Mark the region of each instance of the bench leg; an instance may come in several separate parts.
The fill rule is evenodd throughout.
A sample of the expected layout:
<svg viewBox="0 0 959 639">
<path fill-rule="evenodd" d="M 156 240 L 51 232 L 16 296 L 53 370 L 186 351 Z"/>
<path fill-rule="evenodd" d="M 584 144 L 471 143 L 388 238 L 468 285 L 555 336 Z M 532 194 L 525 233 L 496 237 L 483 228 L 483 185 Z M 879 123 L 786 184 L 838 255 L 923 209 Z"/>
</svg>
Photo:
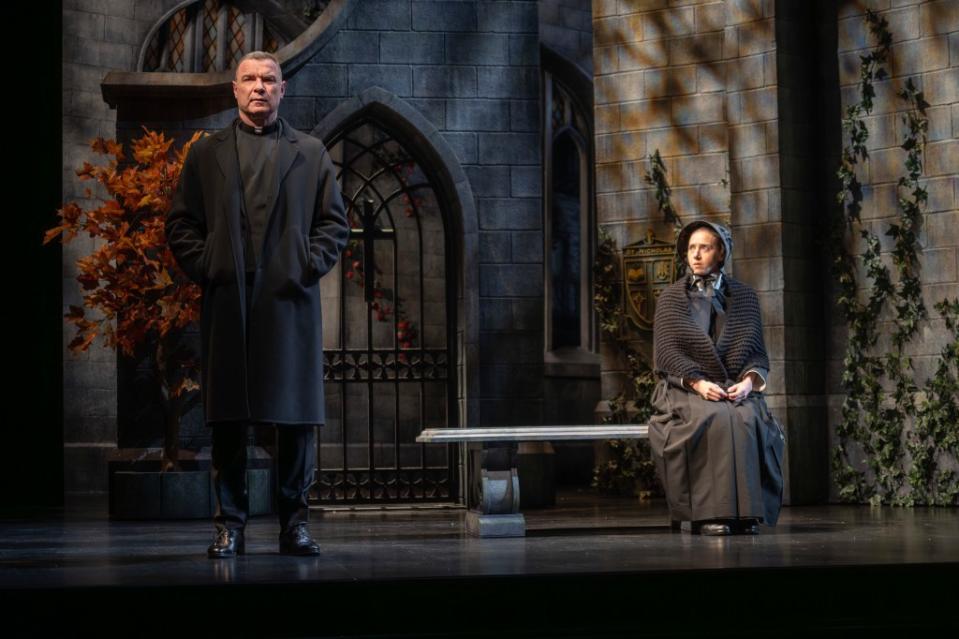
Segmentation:
<svg viewBox="0 0 959 639">
<path fill-rule="evenodd" d="M 471 445 L 470 454 L 471 498 L 472 508 L 467 514 L 467 528 L 470 534 L 480 537 L 524 537 L 526 532 L 525 518 L 520 511 L 519 483 L 516 463 L 517 447 L 516 442 L 491 442 L 481 445 Z"/>
</svg>

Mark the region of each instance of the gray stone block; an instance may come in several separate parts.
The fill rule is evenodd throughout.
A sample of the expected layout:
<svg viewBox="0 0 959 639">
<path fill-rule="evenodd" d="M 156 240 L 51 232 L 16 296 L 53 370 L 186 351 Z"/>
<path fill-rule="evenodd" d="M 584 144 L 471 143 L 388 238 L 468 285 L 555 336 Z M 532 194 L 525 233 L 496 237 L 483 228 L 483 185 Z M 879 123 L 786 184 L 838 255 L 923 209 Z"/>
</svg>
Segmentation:
<svg viewBox="0 0 959 639">
<path fill-rule="evenodd" d="M 476 69 L 472 67 L 440 67 L 422 67 L 413 69 L 413 95 L 420 97 L 475 97 L 477 93 L 477 86 Z"/>
<path fill-rule="evenodd" d="M 127 44 L 139 47 L 143 42 L 147 32 L 142 30 L 142 23 L 126 17 L 111 15 L 106 15 L 104 21 L 104 40 L 108 42 Z"/>
<path fill-rule="evenodd" d="M 445 1 L 421 1 L 413 0 L 412 5 L 412 27 L 414 31 L 470 32 L 477 29 L 476 5 L 471 2 Z"/>
<path fill-rule="evenodd" d="M 480 331 L 503 330 L 513 329 L 512 310 L 513 300 L 507 299 L 486 298 L 480 306 Z"/>
<path fill-rule="evenodd" d="M 592 20 L 592 15 L 588 4 L 584 10 L 581 3 L 578 8 L 567 6 L 560 14 L 560 22 L 564 27 L 589 34 L 591 40 Z"/>
<path fill-rule="evenodd" d="M 517 264 L 501 265 L 487 264 L 489 265 L 480 265 L 480 296 L 485 297 L 489 296 L 498 297 L 537 297 L 542 295 L 543 279 L 542 265 Z"/>
<path fill-rule="evenodd" d="M 481 164 L 503 164 L 526 165 L 538 164 L 541 160 L 540 140 L 538 134 L 522 133 L 489 133 L 480 137 L 479 142 L 479 156 Z"/>
<path fill-rule="evenodd" d="M 514 262 L 531 263 L 543 263 L 543 234 L 539 231 L 531 231 L 527 232 L 515 231 L 511 234 L 512 246 L 512 258 Z"/>
<path fill-rule="evenodd" d="M 155 473 L 161 475 L 161 517 L 167 519 L 207 518 L 211 515 L 213 503 L 210 497 L 210 491 L 211 480 L 209 471 L 184 471 L 178 472 Z"/>
<path fill-rule="evenodd" d="M 75 90 L 71 92 L 72 96 L 72 103 L 69 111 L 87 118 L 94 118 L 101 122 L 110 114 L 110 106 L 103 101 L 102 94 L 98 91 L 92 91 Z"/>
<path fill-rule="evenodd" d="M 441 99 L 409 99 L 408 102 L 424 115 L 437 129 L 442 130 L 446 128 L 446 101 Z"/>
<path fill-rule="evenodd" d="M 336 109 L 342 103 L 342 99 L 336 98 L 314 98 L 314 110 L 317 123 L 322 122 L 326 116 Z"/>
<path fill-rule="evenodd" d="M 409 2 L 399 2 L 395 0 L 365 0 L 356 4 L 351 13 L 347 24 L 350 29 L 371 30 L 409 30 L 411 23 L 411 10 Z"/>
<path fill-rule="evenodd" d="M 63 10 L 62 29 L 64 35 L 78 36 L 97 41 L 102 41 L 104 34 L 105 17 L 103 14 L 91 13 L 84 11 Z"/>
<path fill-rule="evenodd" d="M 115 448 L 106 446 L 91 445 L 93 446 L 68 446 L 63 448 L 64 492 L 68 494 L 75 494 L 108 493 L 108 477 L 107 462 L 108 456 L 115 452 Z M 65 424 L 65 431 L 69 429 L 69 424 Z"/>
<path fill-rule="evenodd" d="M 139 48 L 138 46 L 124 43 L 102 42 L 96 47 L 99 51 L 99 60 L 98 64 L 102 67 L 110 70 L 131 71 L 135 70 Z M 96 87 L 98 94 L 100 87 Z M 102 95 L 99 100 L 103 102 Z"/>
<path fill-rule="evenodd" d="M 543 424 L 543 400 L 536 398 L 524 398 L 521 402 L 513 399 L 502 399 L 490 398 L 480 400 L 480 419 L 479 423 L 483 426 L 497 426 Z"/>
<path fill-rule="evenodd" d="M 959 211 L 952 210 L 927 214 L 919 233 L 919 241 L 921 245 L 930 248 L 935 248 L 955 245 L 955 231 L 959 224 Z"/>
<path fill-rule="evenodd" d="M 543 357 L 543 339 L 541 333 L 528 332 L 522 333 L 480 332 L 480 348 L 485 361 L 500 364 L 541 364 Z"/>
<path fill-rule="evenodd" d="M 521 132 L 534 132 L 539 131 L 540 121 L 539 101 L 536 98 L 527 100 L 510 100 L 510 130 Z"/>
<path fill-rule="evenodd" d="M 116 415 L 110 416 L 85 416 L 73 418 L 66 422 L 69 426 L 64 428 L 64 442 L 70 444 L 112 444 L 116 442 L 118 430 Z M 74 366 L 69 368 L 102 369 L 98 366 Z"/>
<path fill-rule="evenodd" d="M 541 330 L 543 325 L 544 303 L 542 296 L 537 298 L 521 298 L 512 300 L 512 328 L 515 330 Z"/>
<path fill-rule="evenodd" d="M 91 13 L 106 13 L 106 0 L 62 0 L 61 5 L 64 10 L 84 11 Z"/>
<path fill-rule="evenodd" d="M 542 169 L 538 166 L 514 166 L 510 168 L 510 195 L 514 197 L 542 197 Z"/>
<path fill-rule="evenodd" d="M 491 100 L 478 100 L 452 99 L 447 101 L 447 128 L 451 130 L 490 131 L 505 131 L 509 129 L 509 106 L 507 102 Z M 481 161 L 485 164 L 495 164 L 500 162 Z"/>
<path fill-rule="evenodd" d="M 479 255 L 480 263 L 506 263 L 511 261 L 511 249 L 510 234 L 504 231 L 496 232 L 484 232 L 479 232 Z"/>
<path fill-rule="evenodd" d="M 483 398 L 542 398 L 543 390 L 543 365 L 486 365 L 480 364 L 480 381 Z"/>
<path fill-rule="evenodd" d="M 510 36 L 502 34 L 464 34 L 446 38 L 446 61 L 451 64 L 502 65 L 509 64 L 510 48 Z"/>
<path fill-rule="evenodd" d="M 328 62 L 353 64 L 374 63 L 379 61 L 379 36 L 366 32 L 341 30 L 322 48 L 311 58 L 311 63 Z"/>
<path fill-rule="evenodd" d="M 117 378 L 114 371 L 95 366 L 65 366 L 63 373 L 63 389 L 81 390 L 93 387 L 115 392 L 117 387 Z M 100 441 L 88 438 L 82 438 L 73 441 Z M 71 333 L 74 326 L 70 325 Z"/>
<path fill-rule="evenodd" d="M 481 2 L 478 7 L 478 30 L 489 32 L 536 33 L 538 29 L 537 4 L 530 2 Z"/>
<path fill-rule="evenodd" d="M 465 171 L 469 179 L 474 195 L 481 198 L 496 197 L 510 197 L 510 167 L 501 165 L 493 166 L 474 165 L 465 167 Z"/>
<path fill-rule="evenodd" d="M 479 67 L 477 71 L 477 91 L 480 96 L 498 98 L 531 98 L 538 95 L 539 77 L 538 69 L 534 67 Z"/>
<path fill-rule="evenodd" d="M 351 65 L 349 69 L 349 93 L 355 95 L 371 87 L 377 86 L 402 97 L 411 96 L 411 69 L 404 65 Z"/>
<path fill-rule="evenodd" d="M 287 79 L 286 98 L 293 97 L 319 97 L 346 96 L 348 92 L 348 67 L 344 65 L 324 64 L 308 64 L 298 70 L 295 74 Z"/>
<path fill-rule="evenodd" d="M 103 4 L 103 11 L 98 11 L 107 15 L 131 18 L 135 17 L 135 5 L 140 3 L 134 3 L 129 0 L 98 0 L 95 4 Z M 89 3 L 85 0 L 78 3 L 82 5 Z M 148 4 L 156 4 L 154 3 L 145 3 Z M 160 16 L 157 13 L 157 18 Z"/>
<path fill-rule="evenodd" d="M 280 115 L 290 122 L 296 128 L 302 130 L 310 130 L 315 123 L 314 102 L 312 98 L 305 97 L 301 98 L 298 97 L 284 98 L 280 104 L 279 111 Z"/>
<path fill-rule="evenodd" d="M 509 64 L 514 65 L 539 65 L 540 58 L 539 51 L 539 38 L 534 35 L 509 35 Z"/>
<path fill-rule="evenodd" d="M 237 116 L 237 108 L 234 106 L 217 113 L 203 117 L 189 120 L 181 121 L 182 131 L 186 132 L 186 137 L 183 141 L 189 138 L 196 129 L 205 129 L 209 131 L 215 131 L 231 125 L 233 121 Z"/>
<path fill-rule="evenodd" d="M 537 230 L 542 228 L 542 216 L 540 203 L 537 199 L 497 198 L 479 199 L 479 225 L 481 229 L 490 230 Z"/>
<path fill-rule="evenodd" d="M 64 88 L 83 90 L 88 90 L 92 87 L 98 87 L 103 79 L 107 72 L 103 68 L 84 65 L 65 60 L 63 66 L 63 84 Z"/>
<path fill-rule="evenodd" d="M 117 413 L 116 404 L 116 388 L 65 388 L 63 393 L 64 411 L 64 420 L 68 421 L 77 419 L 110 417 L 115 418 Z"/>
<path fill-rule="evenodd" d="M 100 49 L 96 40 L 81 37 L 64 35 L 62 39 L 62 50 L 63 60 L 69 60 L 75 64 L 95 66 L 99 66 L 100 54 Z"/>
<path fill-rule="evenodd" d="M 444 36 L 440 34 L 418 33 L 380 33 L 380 62 L 387 63 L 441 64 L 445 61 Z"/>
<path fill-rule="evenodd" d="M 926 249 L 919 254 L 919 264 L 923 282 L 935 283 L 956 282 L 959 278 L 957 274 L 957 253 L 955 248 L 950 247 L 941 249 Z"/>
<path fill-rule="evenodd" d="M 473 164 L 477 162 L 478 158 L 477 147 L 477 135 L 472 132 L 459 133 L 455 132 L 445 131 L 442 135 L 449 144 L 461 164 Z"/>
</svg>

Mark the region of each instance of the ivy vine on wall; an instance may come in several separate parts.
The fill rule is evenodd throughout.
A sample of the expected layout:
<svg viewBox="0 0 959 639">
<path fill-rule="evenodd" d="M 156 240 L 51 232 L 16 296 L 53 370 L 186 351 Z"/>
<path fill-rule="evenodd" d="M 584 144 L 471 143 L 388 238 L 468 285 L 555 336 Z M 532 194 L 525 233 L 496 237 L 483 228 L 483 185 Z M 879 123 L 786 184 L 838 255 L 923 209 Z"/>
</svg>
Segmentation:
<svg viewBox="0 0 959 639">
<path fill-rule="evenodd" d="M 899 213 L 896 221 L 888 225 L 885 235 L 893 239 L 892 259 L 895 277 L 882 260 L 880 237 L 861 222 L 863 191 L 856 170 L 869 159 L 867 147 L 869 132 L 865 119 L 874 109 L 875 81 L 883 80 L 892 40 L 886 19 L 868 9 L 864 19 L 877 46 L 860 58 L 859 101 L 847 107 L 841 124 L 847 142 L 842 150 L 837 201 L 840 210 L 831 231 L 832 268 L 838 287 L 836 299 L 848 328 L 841 383 L 845 397 L 837 430 L 837 443 L 832 452 L 832 465 L 841 500 L 875 504 L 957 504 L 959 481 L 950 466 L 955 466 L 959 443 L 959 415 L 957 373 L 959 301 L 944 300 L 935 305 L 951 335 L 932 377 L 920 386 L 907 348 L 928 316 L 923 300 L 919 270 L 919 233 L 928 196 L 922 182 L 922 158 L 928 124 L 922 93 L 909 78 L 897 95 L 908 104 L 902 117 L 907 132 L 901 146 L 906 152 L 905 175 L 897 181 Z M 858 261 L 850 249 L 857 234 L 864 247 L 861 257 L 864 276 L 860 281 Z M 895 321 L 879 323 L 884 312 Z M 881 331 L 891 323 L 891 334 Z M 859 456 L 863 464 L 853 462 Z"/>
<path fill-rule="evenodd" d="M 602 332 L 607 335 L 626 362 L 628 385 L 607 402 L 610 410 L 603 423 L 645 423 L 652 414 L 651 397 L 656 381 L 651 367 L 642 354 L 632 347 L 627 336 L 628 321 L 623 311 L 621 274 L 618 269 L 620 250 L 615 241 L 604 228 L 600 227 L 600 240 L 594 268 L 595 293 L 594 302 Z M 644 440 L 611 440 L 607 442 L 609 458 L 595 467 L 593 485 L 604 491 L 618 494 L 661 495 L 663 490 L 656 476 L 648 442 Z M 649 157 L 650 167 L 643 179 L 653 187 L 658 207 L 677 236 L 682 227 L 681 221 L 672 206 L 666 168 L 657 148 Z M 630 411 L 630 404 L 635 407 Z"/>
</svg>

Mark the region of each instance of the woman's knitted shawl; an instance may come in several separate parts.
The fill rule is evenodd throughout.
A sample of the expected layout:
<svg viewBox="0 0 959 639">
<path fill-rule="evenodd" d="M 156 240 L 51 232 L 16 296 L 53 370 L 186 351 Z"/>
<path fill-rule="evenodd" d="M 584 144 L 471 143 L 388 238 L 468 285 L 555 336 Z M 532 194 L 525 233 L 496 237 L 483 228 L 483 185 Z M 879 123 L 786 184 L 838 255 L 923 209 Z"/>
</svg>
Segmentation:
<svg viewBox="0 0 959 639">
<path fill-rule="evenodd" d="M 769 368 L 768 358 L 764 343 L 760 309 L 757 295 L 750 287 L 728 276 L 724 276 L 727 285 L 725 326 L 715 345 L 693 320 L 686 291 L 687 281 L 683 278 L 663 290 L 657 300 L 654 321 L 654 369 L 658 372 L 689 380 L 705 379 L 717 383 L 739 379 L 742 373 L 753 367 Z"/>
</svg>

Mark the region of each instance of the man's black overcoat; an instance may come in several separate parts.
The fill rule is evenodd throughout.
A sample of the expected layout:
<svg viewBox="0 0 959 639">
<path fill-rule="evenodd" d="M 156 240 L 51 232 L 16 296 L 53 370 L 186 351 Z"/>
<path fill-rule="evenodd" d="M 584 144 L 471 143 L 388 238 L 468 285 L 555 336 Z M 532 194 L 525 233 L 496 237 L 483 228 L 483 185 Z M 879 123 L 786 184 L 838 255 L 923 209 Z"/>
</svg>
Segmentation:
<svg viewBox="0 0 959 639">
<path fill-rule="evenodd" d="M 348 239 L 349 229 L 334 166 L 322 141 L 298 131 L 282 118 L 278 145 L 276 175 L 260 261 L 254 282 L 251 308 L 246 308 L 244 257 L 241 221 L 243 194 L 233 125 L 195 142 L 188 152 L 165 225 L 166 236 L 174 257 L 186 275 L 202 287 L 201 328 L 201 393 L 206 423 L 224 420 L 252 420 L 280 424 L 323 424 L 325 420 L 323 377 L 323 335 L 319 279 L 333 267 Z"/>
</svg>

